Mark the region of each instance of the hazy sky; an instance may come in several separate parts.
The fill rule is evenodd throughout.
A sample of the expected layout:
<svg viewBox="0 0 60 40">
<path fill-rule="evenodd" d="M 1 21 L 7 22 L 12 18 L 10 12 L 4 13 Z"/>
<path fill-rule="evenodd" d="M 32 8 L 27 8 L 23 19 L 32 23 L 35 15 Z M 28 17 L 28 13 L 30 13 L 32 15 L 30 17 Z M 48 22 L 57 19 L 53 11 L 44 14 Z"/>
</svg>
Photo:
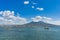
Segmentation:
<svg viewBox="0 0 60 40">
<path fill-rule="evenodd" d="M 50 17 L 50 18 L 53 18 L 54 20 L 60 20 L 60 0 L 0 0 L 0 11 L 3 11 L 3 12 L 9 10 L 9 11 L 14 11 L 14 16 L 17 16 L 18 15 L 22 17 L 25 17 L 25 18 L 30 19 L 31 17 L 35 17 L 35 16 L 44 16 L 44 17 Z M 4 15 L 6 15 L 4 14 Z M 1 14 L 1 13 L 0 13 Z M 1 15 L 0 16 L 1 16 Z"/>
</svg>

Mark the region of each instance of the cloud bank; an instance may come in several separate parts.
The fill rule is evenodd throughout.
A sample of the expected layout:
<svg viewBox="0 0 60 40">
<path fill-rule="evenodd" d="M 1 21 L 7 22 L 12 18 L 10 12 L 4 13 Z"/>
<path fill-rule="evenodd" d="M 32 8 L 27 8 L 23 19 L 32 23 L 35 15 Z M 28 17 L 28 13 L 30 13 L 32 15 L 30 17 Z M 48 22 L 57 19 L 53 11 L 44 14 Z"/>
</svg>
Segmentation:
<svg viewBox="0 0 60 40">
<path fill-rule="evenodd" d="M 14 14 L 14 11 L 10 11 L 9 10 L 5 11 L 0 11 L 0 24 L 10 24 L 8 25 L 13 24 L 17 24 L 21 25 L 26 23 L 27 21 L 27 19 L 19 16 L 15 16 Z"/>
<path fill-rule="evenodd" d="M 32 21 L 36 22 L 43 21 L 43 22 L 47 22 L 52 20 L 52 18 L 45 17 L 39 16 L 35 16 L 37 17 L 32 18 Z"/>
<path fill-rule="evenodd" d="M 60 19 L 59 21 L 57 20 L 53 20 L 53 18 L 46 17 L 42 16 L 44 17 L 40 16 L 36 16 L 36 17 L 31 18 L 33 22 L 37 22 L 42 21 L 46 23 L 48 23 L 56 25 L 60 25 Z"/>
<path fill-rule="evenodd" d="M 28 23 L 30 23 L 28 22 L 32 20 L 34 22 L 38 22 L 41 21 L 52 24 L 59 25 L 60 25 L 60 21 L 56 21 L 52 19 L 54 18 L 44 17 L 45 16 L 41 17 L 43 16 L 37 16 L 30 18 L 31 20 L 29 20 L 25 18 L 19 16 L 15 16 L 14 11 L 4 10 L 6 11 L 0 11 L 0 24 L 7 25 L 22 25 Z"/>
</svg>

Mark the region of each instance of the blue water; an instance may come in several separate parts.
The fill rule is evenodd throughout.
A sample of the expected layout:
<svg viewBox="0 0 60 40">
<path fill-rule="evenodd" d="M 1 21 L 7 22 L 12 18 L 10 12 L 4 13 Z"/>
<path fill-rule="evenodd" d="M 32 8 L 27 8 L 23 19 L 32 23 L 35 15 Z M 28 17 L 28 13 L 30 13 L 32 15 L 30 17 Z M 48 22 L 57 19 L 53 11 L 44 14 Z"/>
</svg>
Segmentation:
<svg viewBox="0 0 60 40">
<path fill-rule="evenodd" d="M 49 27 L 49 30 L 44 29 L 44 27 L 13 27 L 15 28 L 9 27 L 0 27 L 0 40 L 60 40 L 60 27 Z"/>
</svg>

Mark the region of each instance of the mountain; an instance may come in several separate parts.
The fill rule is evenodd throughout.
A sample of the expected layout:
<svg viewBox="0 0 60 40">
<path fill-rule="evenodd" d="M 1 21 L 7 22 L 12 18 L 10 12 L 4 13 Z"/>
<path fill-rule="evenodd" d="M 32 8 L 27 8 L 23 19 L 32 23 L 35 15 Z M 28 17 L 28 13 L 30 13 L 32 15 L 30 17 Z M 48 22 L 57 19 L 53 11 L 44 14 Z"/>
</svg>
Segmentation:
<svg viewBox="0 0 60 40">
<path fill-rule="evenodd" d="M 41 21 L 37 22 L 33 22 L 33 21 L 27 24 L 22 25 L 24 26 L 31 27 L 37 27 L 35 26 L 42 27 L 51 27 L 58 26 L 60 25 L 56 25 L 47 23 Z"/>
<path fill-rule="evenodd" d="M 15 28 L 13 27 L 60 27 L 59 25 L 57 25 L 46 23 L 41 21 L 37 22 L 33 22 L 32 20 L 32 22 L 22 25 L 0 25 L 0 27 L 6 27 L 4 28 L 8 27 L 7 28 L 11 27 Z"/>
</svg>

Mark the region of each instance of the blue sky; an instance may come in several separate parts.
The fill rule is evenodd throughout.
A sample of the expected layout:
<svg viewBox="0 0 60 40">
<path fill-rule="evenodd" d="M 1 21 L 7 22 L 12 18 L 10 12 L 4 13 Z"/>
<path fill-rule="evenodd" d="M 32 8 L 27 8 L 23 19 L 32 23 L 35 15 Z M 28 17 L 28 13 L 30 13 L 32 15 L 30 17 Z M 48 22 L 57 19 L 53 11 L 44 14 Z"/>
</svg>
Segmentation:
<svg viewBox="0 0 60 40">
<path fill-rule="evenodd" d="M 4 10 L 8 11 L 6 10 L 13 11 L 14 11 L 14 15 L 17 16 L 18 15 L 22 17 L 24 17 L 28 19 L 32 18 L 30 17 L 41 16 L 50 17 L 54 19 L 55 20 L 60 20 L 60 0 L 0 0 L 0 11 L 6 11 Z M 27 1 L 27 2 L 29 3 L 25 4 L 23 3 Z M 8 12 L 7 11 L 7 13 L 8 13 Z"/>
<path fill-rule="evenodd" d="M 51 17 L 57 20 L 59 19 L 60 15 L 60 0 L 0 0 L 0 11 L 5 10 L 15 11 L 15 14 L 18 13 L 23 17 L 30 18 L 28 17 L 33 17 L 37 15 L 44 16 Z M 35 9 L 36 7 L 41 7 L 45 9 L 42 11 L 37 10 Z M 28 1 L 31 2 L 27 5 L 24 4 L 24 1 Z M 35 6 L 35 8 L 34 9 L 32 8 L 31 7 L 31 6 Z M 38 3 L 36 4 L 32 4 L 32 2 Z"/>
</svg>

